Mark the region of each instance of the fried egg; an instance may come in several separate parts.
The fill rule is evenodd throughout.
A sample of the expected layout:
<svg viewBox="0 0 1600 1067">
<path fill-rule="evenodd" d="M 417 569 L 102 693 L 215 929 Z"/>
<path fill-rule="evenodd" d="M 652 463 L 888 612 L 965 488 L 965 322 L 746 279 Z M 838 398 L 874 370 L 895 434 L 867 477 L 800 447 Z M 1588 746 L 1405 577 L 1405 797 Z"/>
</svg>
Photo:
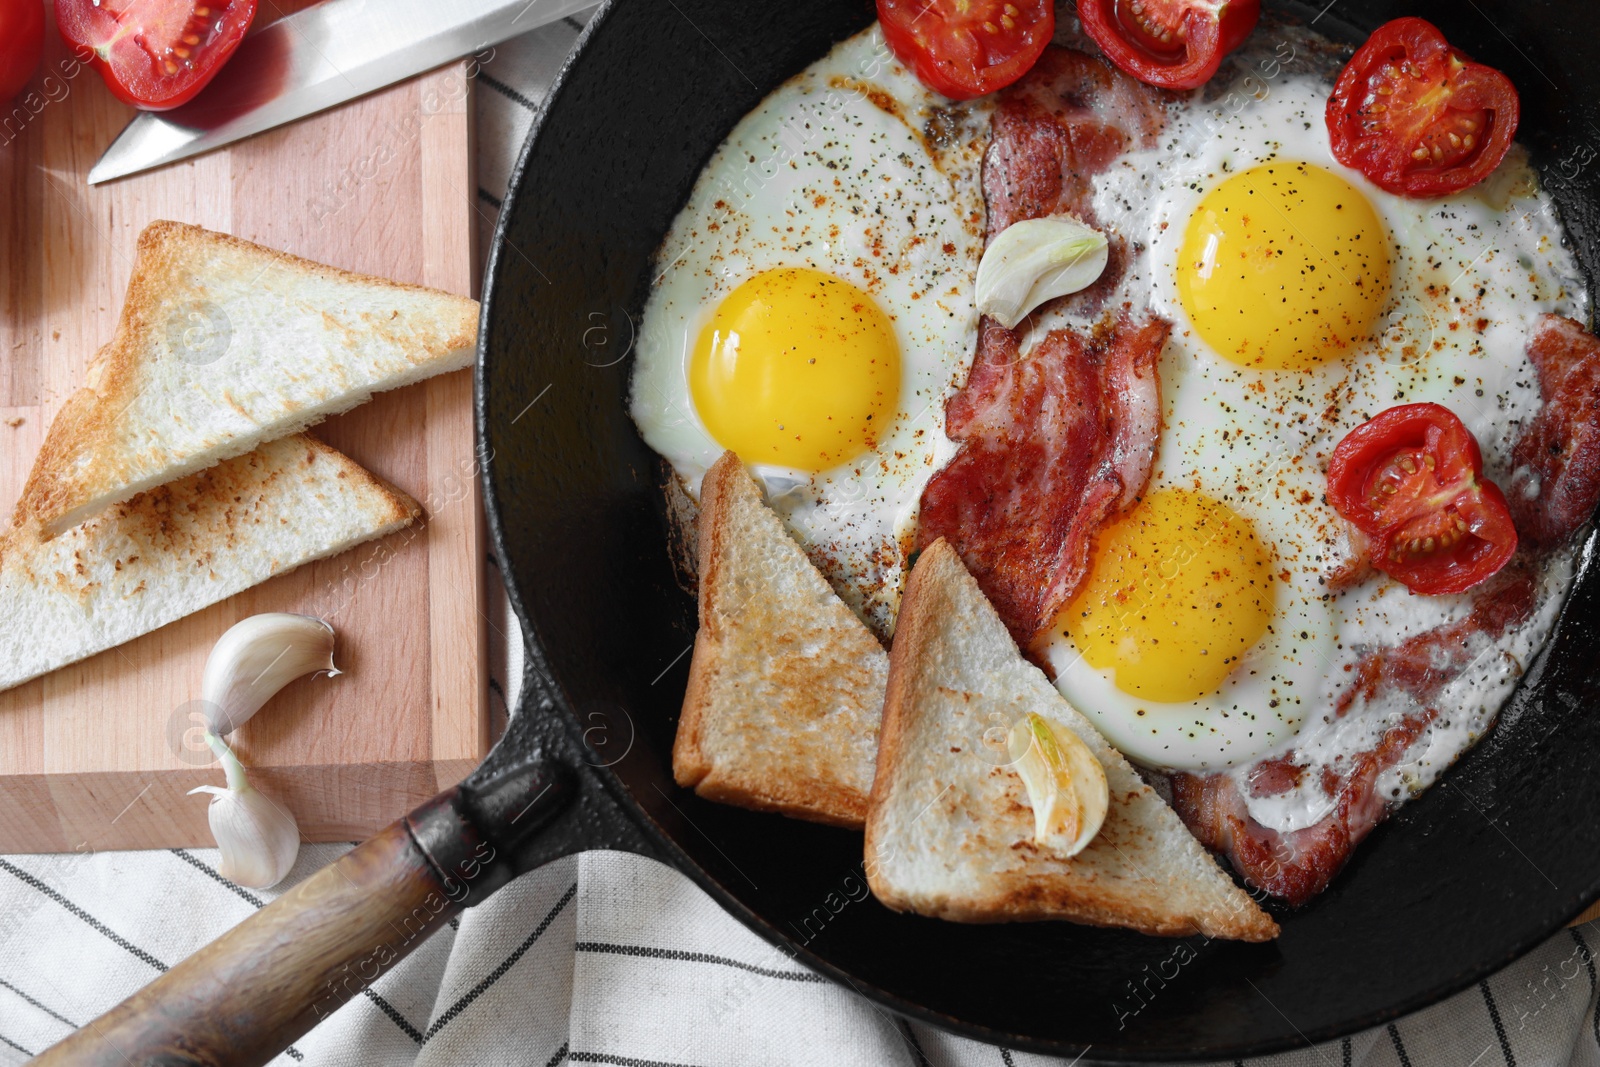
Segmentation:
<svg viewBox="0 0 1600 1067">
<path fill-rule="evenodd" d="M 1538 385 L 1524 351 L 1530 325 L 1544 311 L 1586 319 L 1588 300 L 1552 209 L 1520 155 L 1479 188 L 1439 200 L 1409 200 L 1386 193 L 1333 159 L 1323 118 L 1329 83 L 1306 37 L 1274 40 L 1260 35 L 1232 62 L 1232 74 L 1174 104 L 1158 147 L 1125 155 L 1095 181 L 1095 211 L 1135 249 L 1118 296 L 1174 324 L 1159 367 L 1165 419 L 1151 480 L 1142 502 L 1102 533 L 1088 582 L 1058 619 L 1045 652 L 1061 691 L 1134 761 L 1160 769 L 1215 770 L 1242 765 L 1290 746 L 1305 752 L 1323 733 L 1344 732 L 1322 748 L 1330 760 L 1382 735 L 1381 713 L 1357 729 L 1333 721 L 1331 710 L 1362 648 L 1390 644 L 1464 616 L 1469 596 L 1417 597 L 1380 574 L 1343 585 L 1358 561 L 1344 537 L 1345 524 L 1324 500 L 1327 456 L 1349 430 L 1394 404 L 1433 400 L 1456 412 L 1480 440 L 1490 477 L 1505 485 L 1518 424 L 1540 407 Z M 1300 810 L 1291 796 L 1252 812 L 1276 826 L 1306 825 L 1319 790 L 1307 787 Z M 1514 681 L 1491 670 L 1474 678 L 1491 689 Z M 1535 649 L 1544 638 L 1535 624 L 1518 641 Z"/>
<path fill-rule="evenodd" d="M 844 599 L 883 635 L 891 632 L 922 488 L 955 451 L 943 430 L 943 401 L 963 382 L 972 356 L 977 319 L 972 292 L 984 217 L 978 174 L 988 103 L 952 107 L 894 61 L 876 27 L 839 44 L 830 54 L 776 90 L 738 124 L 709 161 L 667 236 L 640 332 L 629 405 L 645 440 L 669 461 L 690 495 L 723 449 L 732 449 L 764 482 L 768 498 Z"/>
</svg>

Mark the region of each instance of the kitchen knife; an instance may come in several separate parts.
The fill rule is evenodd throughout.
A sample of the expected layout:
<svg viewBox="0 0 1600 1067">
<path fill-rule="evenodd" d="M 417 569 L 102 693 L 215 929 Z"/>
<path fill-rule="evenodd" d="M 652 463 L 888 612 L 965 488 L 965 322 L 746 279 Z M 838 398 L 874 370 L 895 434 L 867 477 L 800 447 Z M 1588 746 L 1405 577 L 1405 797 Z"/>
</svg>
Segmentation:
<svg viewBox="0 0 1600 1067">
<path fill-rule="evenodd" d="M 133 119 L 90 171 L 87 182 L 92 185 L 202 153 L 348 101 L 593 6 L 595 0 L 327 0 L 276 21 L 246 38 L 228 63 L 193 101 L 171 111 L 142 113 Z"/>
</svg>

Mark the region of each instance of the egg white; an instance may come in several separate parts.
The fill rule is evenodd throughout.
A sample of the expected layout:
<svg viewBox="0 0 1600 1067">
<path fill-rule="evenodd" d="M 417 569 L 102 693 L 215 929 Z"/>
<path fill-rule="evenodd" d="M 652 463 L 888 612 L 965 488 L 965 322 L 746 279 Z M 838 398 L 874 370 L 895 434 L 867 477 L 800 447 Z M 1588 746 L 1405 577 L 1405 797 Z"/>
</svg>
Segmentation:
<svg viewBox="0 0 1600 1067">
<path fill-rule="evenodd" d="M 784 468 L 757 466 L 771 502 L 847 602 L 883 634 L 891 632 L 903 582 L 904 549 L 912 536 L 922 488 L 956 450 L 943 431 L 943 402 L 965 379 L 975 346 L 976 322 L 972 291 L 984 219 L 978 174 L 988 103 L 953 107 L 895 62 L 876 26 L 838 45 L 831 53 L 779 88 L 740 122 L 708 163 L 661 247 L 659 272 L 641 325 L 630 407 L 645 440 L 670 462 L 693 496 L 705 471 L 722 452 L 696 414 L 688 383 L 689 355 L 703 324 L 729 290 L 763 270 L 803 265 L 834 274 L 872 293 L 892 322 L 903 365 L 900 402 L 875 450 L 818 475 Z"/>
</svg>

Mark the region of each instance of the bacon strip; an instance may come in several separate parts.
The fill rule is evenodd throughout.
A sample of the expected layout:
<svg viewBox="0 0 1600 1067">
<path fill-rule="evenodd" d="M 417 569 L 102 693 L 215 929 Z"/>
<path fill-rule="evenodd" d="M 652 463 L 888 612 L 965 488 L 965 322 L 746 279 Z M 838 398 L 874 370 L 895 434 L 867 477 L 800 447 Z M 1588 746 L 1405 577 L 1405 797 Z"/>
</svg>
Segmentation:
<svg viewBox="0 0 1600 1067">
<path fill-rule="evenodd" d="M 1133 147 L 1153 147 L 1165 120 L 1162 95 L 1084 52 L 1050 46 L 1026 76 L 1004 92 L 991 121 L 992 138 L 983 168 L 983 188 L 988 213 L 987 232 L 989 240 L 1016 221 L 1071 212 L 1093 224 L 1091 176 L 1107 169 L 1121 154 Z"/>
<path fill-rule="evenodd" d="M 1373 749 L 1357 754 L 1343 767 L 1325 769 L 1320 785 L 1334 802 L 1334 809 L 1320 821 L 1301 830 L 1284 833 L 1264 826 L 1249 816 L 1246 800 L 1230 776 L 1177 773 L 1171 779 L 1175 809 L 1201 843 L 1224 853 L 1249 884 L 1298 906 L 1318 895 L 1346 864 L 1354 848 L 1397 807 L 1375 790 L 1378 775 L 1401 761 L 1439 712 L 1430 704 L 1442 688 L 1463 670 L 1483 646 L 1483 637 L 1494 641 L 1530 615 L 1534 606 L 1534 575 L 1520 568 L 1509 568 L 1476 592 L 1473 611 L 1459 622 L 1417 635 L 1393 647 L 1369 651 L 1355 666 L 1355 679 L 1336 702 L 1336 714 L 1344 716 L 1358 697 L 1369 700 L 1393 691 L 1408 696 L 1415 706 L 1390 727 Z M 1295 763 L 1293 751 L 1286 756 L 1260 762 L 1250 773 L 1251 788 L 1257 796 L 1276 795 L 1296 786 L 1307 768 Z"/>
<path fill-rule="evenodd" d="M 1016 335 L 986 320 L 979 358 L 966 387 L 947 407 L 947 432 L 964 447 L 928 484 L 921 499 L 919 549 L 942 536 L 954 546 L 1021 646 L 1026 649 L 1077 591 L 1087 574 L 1093 540 L 1103 523 L 1137 499 L 1149 477 L 1160 421 L 1160 399 L 1155 364 L 1168 333 L 1168 324 L 1155 319 L 1136 327 L 1126 318 L 1087 342 L 1072 330 L 1053 331 L 1019 359 Z"/>
<path fill-rule="evenodd" d="M 1099 225 L 1092 204 L 1092 176 L 1105 171 L 1125 150 L 1153 147 L 1165 120 L 1163 94 L 1083 52 L 1050 46 L 1026 76 L 1004 92 L 991 120 L 991 141 L 983 162 L 982 183 L 987 210 L 986 244 L 1014 222 L 1062 214 L 1073 214 L 1089 225 Z M 1086 315 L 1098 314 L 1105 300 L 1116 288 L 1127 266 L 1126 240 L 1115 232 L 1108 234 L 1108 264 L 1099 279 L 1089 287 L 1058 302 Z"/>
<path fill-rule="evenodd" d="M 1513 450 L 1514 471 L 1507 496 L 1519 534 L 1532 543 L 1547 545 L 1560 543 L 1582 526 L 1600 503 L 1600 341 L 1574 320 L 1547 314 L 1540 319 L 1529 341 L 1528 354 L 1537 371 L 1544 407 L 1523 431 Z"/>
<path fill-rule="evenodd" d="M 1077 590 L 1086 576 L 1093 539 L 1103 523 L 1136 500 L 1148 480 L 1160 431 L 1161 407 L 1155 365 L 1168 331 L 1167 323 L 1152 319 L 1136 326 L 1128 316 L 1087 338 L 1072 330 L 1055 330 L 1022 355 L 1023 335 L 984 318 L 969 382 L 946 404 L 946 432 L 964 447 L 930 482 L 922 496 L 918 546 L 922 549 L 942 535 L 956 548 L 1018 641 L 1026 648 Z M 993 115 L 982 180 L 987 208 L 987 241 L 1016 221 L 1066 212 L 1093 222 L 1091 178 L 1131 147 L 1151 144 L 1165 119 L 1160 94 L 1083 53 L 1051 46 L 1027 76 L 1005 92 Z M 1116 237 L 1108 270 L 1091 289 L 1064 299 L 1085 314 L 1096 314 L 1120 275 L 1123 251 Z"/>
</svg>

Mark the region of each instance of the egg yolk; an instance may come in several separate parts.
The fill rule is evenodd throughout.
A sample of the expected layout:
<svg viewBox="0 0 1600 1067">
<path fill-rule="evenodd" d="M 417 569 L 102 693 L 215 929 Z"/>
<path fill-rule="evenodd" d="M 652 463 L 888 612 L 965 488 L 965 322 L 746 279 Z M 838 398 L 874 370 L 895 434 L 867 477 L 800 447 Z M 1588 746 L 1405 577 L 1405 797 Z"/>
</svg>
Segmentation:
<svg viewBox="0 0 1600 1067">
<path fill-rule="evenodd" d="M 742 283 L 724 298 L 701 332 L 690 357 L 689 382 L 695 408 L 712 438 L 747 462 L 776 464 L 811 471 L 826 470 L 873 448 L 897 404 L 901 377 L 900 354 L 890 321 L 868 292 L 833 275 L 807 268 L 781 268 L 763 272 Z"/>
<path fill-rule="evenodd" d="M 1090 578 L 1058 619 L 1090 666 L 1113 670 L 1116 687 L 1132 695 L 1158 702 L 1188 702 L 1215 691 L 1265 632 L 1276 607 L 1270 556 L 1248 520 L 1223 503 L 1198 492 L 1166 488 L 1151 493 L 1136 507 L 1101 533 Z"/>
<path fill-rule="evenodd" d="M 1179 257 L 1177 279 L 1180 300 L 1200 336 L 1222 357 L 1246 366 L 1273 369 L 1304 369 L 1344 352 L 1370 335 L 1391 288 L 1385 231 L 1368 199 L 1343 179 L 1318 166 L 1298 161 L 1260 165 L 1229 178 L 1205 195 L 1189 220 Z"/>
</svg>

